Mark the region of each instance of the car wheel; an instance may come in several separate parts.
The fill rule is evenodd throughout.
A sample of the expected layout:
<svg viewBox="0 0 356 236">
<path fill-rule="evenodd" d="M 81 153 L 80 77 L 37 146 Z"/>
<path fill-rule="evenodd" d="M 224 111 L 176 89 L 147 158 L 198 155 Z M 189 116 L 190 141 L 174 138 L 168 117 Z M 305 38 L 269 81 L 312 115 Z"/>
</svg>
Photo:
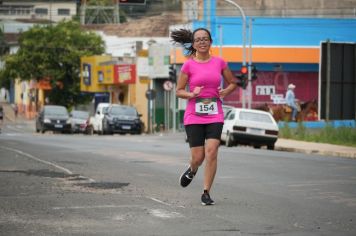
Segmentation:
<svg viewBox="0 0 356 236">
<path fill-rule="evenodd" d="M 89 126 L 87 129 L 87 134 L 89 135 L 93 135 L 94 134 L 94 130 L 92 126 Z"/>
<path fill-rule="evenodd" d="M 274 150 L 275 147 L 273 143 L 272 145 L 267 145 L 267 149 L 270 150 Z"/>
<path fill-rule="evenodd" d="M 262 146 L 254 145 L 255 150 L 256 149 L 260 149 L 261 147 Z"/>
<path fill-rule="evenodd" d="M 105 119 L 102 121 L 102 134 L 107 134 L 108 132 L 107 127 L 107 123 Z"/>
<path fill-rule="evenodd" d="M 226 138 L 225 145 L 228 147 L 232 147 L 233 145 L 232 135 L 229 133 L 227 133 Z"/>
<path fill-rule="evenodd" d="M 98 132 L 99 135 L 103 135 L 104 134 L 104 130 L 103 127 L 104 129 L 103 125 L 100 130 Z"/>
</svg>

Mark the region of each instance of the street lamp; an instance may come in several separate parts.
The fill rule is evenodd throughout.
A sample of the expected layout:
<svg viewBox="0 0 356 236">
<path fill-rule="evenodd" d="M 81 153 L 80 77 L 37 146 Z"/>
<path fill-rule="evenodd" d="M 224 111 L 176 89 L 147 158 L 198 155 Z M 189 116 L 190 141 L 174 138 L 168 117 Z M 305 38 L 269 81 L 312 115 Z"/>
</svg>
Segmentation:
<svg viewBox="0 0 356 236">
<path fill-rule="evenodd" d="M 243 10 L 238 4 L 231 0 L 224 0 L 224 1 L 229 3 L 233 5 L 240 11 L 242 18 L 242 47 L 243 52 L 242 65 L 243 67 L 246 66 L 246 18 L 245 14 Z M 243 89 L 243 99 L 242 97 L 243 108 L 245 108 L 245 92 Z"/>
</svg>

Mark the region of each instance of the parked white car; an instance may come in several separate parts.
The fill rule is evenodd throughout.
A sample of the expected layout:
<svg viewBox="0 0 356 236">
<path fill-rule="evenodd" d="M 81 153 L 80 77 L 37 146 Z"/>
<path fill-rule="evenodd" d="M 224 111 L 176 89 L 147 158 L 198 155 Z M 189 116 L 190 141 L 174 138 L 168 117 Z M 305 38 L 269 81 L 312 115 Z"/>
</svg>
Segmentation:
<svg viewBox="0 0 356 236">
<path fill-rule="evenodd" d="M 267 112 L 253 109 L 234 108 L 229 110 L 225 116 L 223 129 L 221 139 L 228 147 L 235 146 L 239 144 L 246 145 L 250 145 L 256 148 L 261 148 L 261 146 L 267 146 L 267 149 L 273 150 L 276 142 L 278 138 L 279 129 L 278 125 L 271 114 Z"/>
<path fill-rule="evenodd" d="M 224 120 L 226 116 L 230 110 L 235 108 L 235 107 L 227 105 L 222 105 L 223 110 L 224 114 Z"/>
<path fill-rule="evenodd" d="M 97 106 L 94 116 L 91 116 L 87 125 L 86 131 L 89 135 L 90 134 L 96 133 L 103 134 L 103 119 L 105 115 L 105 109 L 107 109 L 109 107 L 110 103 L 99 103 Z"/>
</svg>

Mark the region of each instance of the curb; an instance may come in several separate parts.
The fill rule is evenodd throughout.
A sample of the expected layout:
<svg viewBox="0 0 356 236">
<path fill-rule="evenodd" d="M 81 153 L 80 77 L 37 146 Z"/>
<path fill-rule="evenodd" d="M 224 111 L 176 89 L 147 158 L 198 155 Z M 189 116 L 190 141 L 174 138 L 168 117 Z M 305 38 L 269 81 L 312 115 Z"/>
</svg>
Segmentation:
<svg viewBox="0 0 356 236">
<path fill-rule="evenodd" d="M 314 150 L 306 149 L 295 148 L 287 147 L 277 146 L 276 145 L 275 150 L 281 151 L 292 152 L 310 154 L 316 154 L 324 156 L 329 156 L 340 157 L 345 158 L 356 159 L 356 153 L 344 152 L 330 151 L 324 150 L 318 150 L 312 149 Z"/>
</svg>

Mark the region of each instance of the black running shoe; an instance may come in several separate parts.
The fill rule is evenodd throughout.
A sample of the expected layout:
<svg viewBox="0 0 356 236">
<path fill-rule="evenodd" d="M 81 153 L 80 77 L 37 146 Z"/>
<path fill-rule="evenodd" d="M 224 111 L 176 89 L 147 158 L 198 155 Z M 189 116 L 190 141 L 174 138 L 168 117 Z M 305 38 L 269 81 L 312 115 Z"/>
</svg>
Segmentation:
<svg viewBox="0 0 356 236">
<path fill-rule="evenodd" d="M 180 185 L 183 187 L 185 187 L 189 185 L 194 177 L 196 173 L 192 172 L 190 166 L 189 166 L 187 170 L 181 175 L 180 180 Z"/>
<path fill-rule="evenodd" d="M 215 203 L 210 197 L 209 193 L 205 190 L 204 191 L 203 195 L 202 193 L 201 201 L 202 205 L 214 205 Z"/>
</svg>

